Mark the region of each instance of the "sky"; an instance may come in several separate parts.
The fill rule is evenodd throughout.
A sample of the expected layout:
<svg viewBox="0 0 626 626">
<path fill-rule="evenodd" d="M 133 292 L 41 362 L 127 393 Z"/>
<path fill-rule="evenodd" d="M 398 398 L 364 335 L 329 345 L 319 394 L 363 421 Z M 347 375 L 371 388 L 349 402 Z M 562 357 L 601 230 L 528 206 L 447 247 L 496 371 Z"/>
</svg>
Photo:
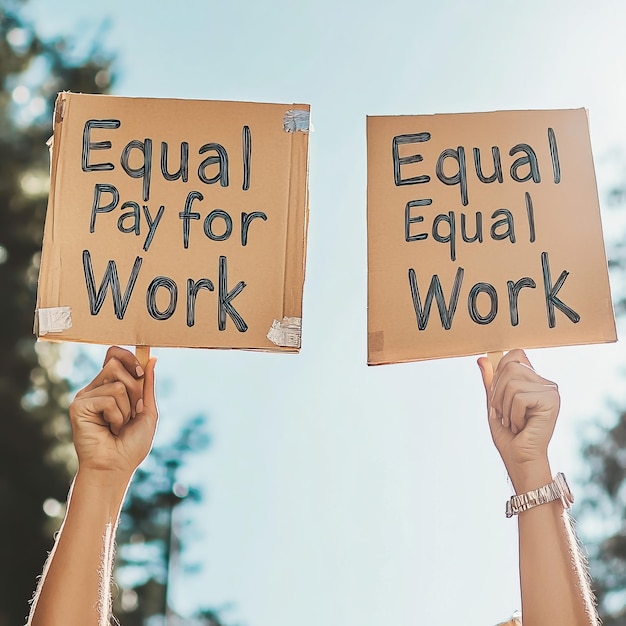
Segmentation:
<svg viewBox="0 0 626 626">
<path fill-rule="evenodd" d="M 310 217 L 303 317 L 303 346 L 300 355 L 172 349 L 153 350 L 159 358 L 160 441 L 172 437 L 179 423 L 199 412 L 206 413 L 213 445 L 189 463 L 184 479 L 203 485 L 206 497 L 201 506 L 186 509 L 195 529 L 188 556 L 204 565 L 198 574 L 177 576 L 172 591 L 174 607 L 183 614 L 199 606 L 233 605 L 223 616 L 243 626 L 394 625 L 493 625 L 520 608 L 515 521 L 504 518 L 504 503 L 511 493 L 503 466 L 488 434 L 480 375 L 473 357 L 367 368 L 366 361 L 366 116 L 585 107 L 590 111 L 591 135 L 600 193 L 623 171 L 626 136 L 626 54 L 622 30 L 626 9 L 620 1 L 530 0 L 522 4 L 499 0 L 455 1 L 390 0 L 374 4 L 339 0 L 250 2 L 110 0 L 106 3 L 30 0 L 26 10 L 44 34 L 78 32 L 93 36 L 116 55 L 114 94 L 123 95 L 311 104 L 314 130 L 310 137 Z M 550 453 L 553 471 L 564 471 L 577 491 L 585 471 L 578 452 L 593 415 L 608 421 L 607 397 L 623 399 L 624 349 L 620 344 L 535 350 L 528 353 L 538 371 L 560 385 L 563 406 Z M 615 236 L 619 219 L 604 211 L 605 237 Z M 104 347 L 89 350 L 101 359 Z"/>
</svg>

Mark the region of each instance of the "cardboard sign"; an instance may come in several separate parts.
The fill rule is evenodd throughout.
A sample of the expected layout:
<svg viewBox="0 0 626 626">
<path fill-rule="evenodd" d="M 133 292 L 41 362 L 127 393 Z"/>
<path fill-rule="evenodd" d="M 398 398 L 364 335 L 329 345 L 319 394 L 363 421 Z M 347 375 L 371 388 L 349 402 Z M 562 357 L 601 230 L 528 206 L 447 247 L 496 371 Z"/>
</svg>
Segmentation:
<svg viewBox="0 0 626 626">
<path fill-rule="evenodd" d="M 616 341 L 586 110 L 554 111 L 509 111 L 453 115 L 370 117 L 367 122 L 368 142 L 368 364 L 379 364 L 475 354 L 510 349 Z"/>
<path fill-rule="evenodd" d="M 52 150 L 51 185 L 45 229 L 36 316 L 36 334 L 44 339 L 135 345 L 257 349 L 272 351 L 297 351 L 299 347 L 307 220 L 307 162 L 309 106 L 159 99 L 142 99 L 62 93 L 57 99 Z"/>
</svg>

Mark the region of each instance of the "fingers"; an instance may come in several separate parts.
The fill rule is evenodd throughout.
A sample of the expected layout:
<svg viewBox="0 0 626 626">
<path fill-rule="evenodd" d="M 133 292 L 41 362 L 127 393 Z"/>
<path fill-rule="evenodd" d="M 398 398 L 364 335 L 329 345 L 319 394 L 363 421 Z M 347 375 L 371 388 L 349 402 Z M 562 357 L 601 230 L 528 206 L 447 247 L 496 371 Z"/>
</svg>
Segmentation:
<svg viewBox="0 0 626 626">
<path fill-rule="evenodd" d="M 559 398 L 556 384 L 542 377 L 535 372 L 525 354 L 520 350 L 515 350 L 507 354 L 500 363 L 494 376 L 492 387 L 491 405 L 498 418 L 502 420 L 502 425 L 516 434 L 523 430 L 529 418 L 534 414 L 541 411 L 547 411 L 554 414 L 558 413 Z"/>
<path fill-rule="evenodd" d="M 542 379 L 529 367 L 520 362 L 510 361 L 499 374 L 498 379 L 493 395 L 492 402 L 497 411 L 501 416 L 505 427 L 511 427 L 512 413 L 512 406 L 518 394 L 528 391 L 530 386 Z"/>
<path fill-rule="evenodd" d="M 156 359 L 152 360 L 146 368 L 148 372 L 147 376 L 134 355 L 127 350 L 114 346 L 107 350 L 102 369 L 89 385 L 77 393 L 72 413 L 74 418 L 82 416 L 88 419 L 110 427 L 112 433 L 118 437 L 122 428 L 131 419 L 146 412 L 144 405 L 144 392 L 150 408 L 150 413 L 156 420 L 156 407 L 154 387 L 154 366 Z"/>
<path fill-rule="evenodd" d="M 558 407 L 558 394 L 555 387 L 549 388 L 542 385 L 534 385 L 519 391 L 513 398 L 510 411 L 510 417 L 511 431 L 515 435 L 522 431 L 526 427 L 528 420 L 538 413 L 542 413 L 550 416 L 552 412 L 546 410 L 546 408 Z M 556 401 L 550 402 L 548 396 L 554 394 Z"/>
<path fill-rule="evenodd" d="M 118 436 L 123 426 L 130 418 L 128 401 L 125 391 L 115 387 L 123 386 L 118 383 L 114 383 L 89 392 L 75 401 L 70 408 L 70 413 L 75 421 L 81 417 L 91 422 L 103 426 L 108 426 L 113 434 Z"/>
<path fill-rule="evenodd" d="M 136 378 L 141 378 L 144 373 L 142 368 L 138 360 L 134 354 L 127 350 L 116 346 L 111 346 L 107 351 L 104 362 L 105 366 L 110 359 L 118 359 L 130 374 Z"/>
<path fill-rule="evenodd" d="M 107 352 L 102 369 L 92 382 L 79 392 L 79 396 L 97 389 L 103 385 L 116 382 L 123 383 L 127 392 L 132 418 L 143 410 L 143 380 L 144 372 L 134 355 L 125 349 L 113 346 Z"/>
<path fill-rule="evenodd" d="M 516 349 L 508 352 L 502 357 L 494 374 L 492 383 L 491 396 L 492 400 L 499 385 L 499 379 L 503 373 L 511 363 L 521 363 L 532 369 L 532 366 L 525 353 L 523 350 Z"/>
<path fill-rule="evenodd" d="M 155 367 L 157 360 L 155 357 L 151 357 L 146 366 L 143 382 L 143 412 L 153 416 L 156 420 L 158 413 L 155 394 Z M 142 413 L 142 411 L 138 411 L 138 413 Z"/>
<path fill-rule="evenodd" d="M 496 412 L 492 405 L 492 392 L 494 375 L 493 366 L 490 360 L 485 357 L 478 358 L 478 363 L 481 373 L 486 394 L 488 421 L 492 437 L 497 446 L 502 442 L 511 438 L 511 434 L 508 429 L 504 428 L 501 417 Z"/>
<path fill-rule="evenodd" d="M 518 349 L 507 352 L 500 360 L 494 373 L 492 362 L 486 357 L 478 358 L 478 364 L 480 368 L 487 399 L 487 404 L 490 427 L 494 435 L 494 428 L 498 430 L 502 427 L 511 429 L 511 408 L 515 393 L 509 388 L 506 403 L 507 410 L 502 409 L 503 390 L 506 386 L 506 382 L 511 375 L 511 367 L 524 366 L 529 371 L 533 371 L 529 361 L 524 351 Z"/>
</svg>

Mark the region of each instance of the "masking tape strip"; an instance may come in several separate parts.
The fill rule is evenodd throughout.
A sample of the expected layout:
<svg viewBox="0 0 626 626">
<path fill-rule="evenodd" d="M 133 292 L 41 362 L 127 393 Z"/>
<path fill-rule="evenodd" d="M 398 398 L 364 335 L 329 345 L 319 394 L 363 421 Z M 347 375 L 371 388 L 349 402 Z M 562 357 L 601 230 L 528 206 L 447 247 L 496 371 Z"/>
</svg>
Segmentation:
<svg viewBox="0 0 626 626">
<path fill-rule="evenodd" d="M 299 110 L 287 110 L 284 115 L 283 120 L 283 128 L 285 132 L 308 132 L 310 124 L 310 111 L 306 110 Z"/>
<path fill-rule="evenodd" d="M 48 334 L 61 332 L 72 327 L 71 311 L 70 307 L 65 306 L 61 307 L 57 307 L 38 309 L 36 317 L 36 332 L 37 336 L 43 336 Z"/>
<path fill-rule="evenodd" d="M 274 320 L 270 329 L 267 335 L 268 339 L 277 346 L 299 348 L 301 347 L 301 318 L 297 317 L 289 317 L 285 316 L 282 321 Z"/>
</svg>

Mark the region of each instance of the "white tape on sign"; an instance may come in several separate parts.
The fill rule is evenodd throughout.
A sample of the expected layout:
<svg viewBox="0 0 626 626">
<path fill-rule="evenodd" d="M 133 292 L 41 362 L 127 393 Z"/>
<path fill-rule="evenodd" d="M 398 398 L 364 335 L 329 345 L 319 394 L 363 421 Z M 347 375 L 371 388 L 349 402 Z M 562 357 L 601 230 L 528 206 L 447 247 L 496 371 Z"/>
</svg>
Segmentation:
<svg viewBox="0 0 626 626">
<path fill-rule="evenodd" d="M 285 316 L 282 321 L 274 320 L 267 336 L 270 341 L 276 345 L 283 347 L 301 348 L 301 318 L 297 317 L 289 317 Z"/>
<path fill-rule="evenodd" d="M 58 307 L 38 309 L 36 317 L 36 327 L 35 331 L 38 336 L 43 336 L 48 334 L 61 332 L 72 327 L 71 311 L 70 307 L 65 306 L 63 307 Z"/>
<path fill-rule="evenodd" d="M 285 132 L 308 132 L 310 125 L 310 112 L 307 110 L 287 110 L 284 115 L 283 120 L 283 127 Z"/>
</svg>

